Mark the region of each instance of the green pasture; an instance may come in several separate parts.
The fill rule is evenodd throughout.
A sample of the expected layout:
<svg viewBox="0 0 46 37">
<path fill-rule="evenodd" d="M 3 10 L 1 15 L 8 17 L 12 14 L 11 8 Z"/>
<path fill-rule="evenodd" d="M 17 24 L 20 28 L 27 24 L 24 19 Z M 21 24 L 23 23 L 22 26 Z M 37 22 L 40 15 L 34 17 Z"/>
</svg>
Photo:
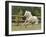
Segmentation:
<svg viewBox="0 0 46 37">
<path fill-rule="evenodd" d="M 23 25 L 23 23 L 19 23 L 19 25 L 16 24 L 18 23 L 14 23 L 13 25 L 12 23 L 12 31 L 19 31 L 30 30 L 37 30 L 41 29 L 41 24 L 36 24 L 38 25 L 34 24 Z"/>
</svg>

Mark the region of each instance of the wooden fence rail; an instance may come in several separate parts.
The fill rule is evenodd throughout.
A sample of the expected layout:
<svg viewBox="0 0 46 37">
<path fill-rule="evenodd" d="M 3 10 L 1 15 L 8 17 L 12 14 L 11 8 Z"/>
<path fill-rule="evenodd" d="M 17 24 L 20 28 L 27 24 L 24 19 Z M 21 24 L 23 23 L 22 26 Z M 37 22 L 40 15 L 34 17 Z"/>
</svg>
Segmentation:
<svg viewBox="0 0 46 37">
<path fill-rule="evenodd" d="M 15 16 L 23 17 L 25 16 L 14 15 L 11 16 L 13 17 L 17 17 Z M 41 16 L 36 16 L 39 18 L 41 18 Z"/>
<path fill-rule="evenodd" d="M 12 15 L 12 22 L 16 22 L 17 20 L 16 20 L 16 17 L 18 17 L 18 15 Z M 24 16 L 19 16 L 21 19 L 18 22 L 24 22 L 25 20 Z M 38 18 L 41 21 L 41 17 L 40 16 L 37 16 Z M 24 18 L 24 19 L 23 18 Z M 21 20 L 22 19 L 22 20 Z"/>
</svg>

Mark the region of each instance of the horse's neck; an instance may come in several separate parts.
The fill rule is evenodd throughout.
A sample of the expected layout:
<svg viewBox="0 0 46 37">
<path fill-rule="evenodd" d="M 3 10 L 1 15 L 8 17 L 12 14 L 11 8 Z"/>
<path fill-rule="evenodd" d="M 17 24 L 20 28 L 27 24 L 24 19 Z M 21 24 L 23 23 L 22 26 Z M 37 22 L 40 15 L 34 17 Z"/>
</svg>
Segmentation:
<svg viewBox="0 0 46 37">
<path fill-rule="evenodd" d="M 29 17 L 32 17 L 32 15 L 29 15 Z"/>
<path fill-rule="evenodd" d="M 32 19 L 32 15 L 30 15 L 26 18 L 30 18 L 31 17 Z"/>
</svg>

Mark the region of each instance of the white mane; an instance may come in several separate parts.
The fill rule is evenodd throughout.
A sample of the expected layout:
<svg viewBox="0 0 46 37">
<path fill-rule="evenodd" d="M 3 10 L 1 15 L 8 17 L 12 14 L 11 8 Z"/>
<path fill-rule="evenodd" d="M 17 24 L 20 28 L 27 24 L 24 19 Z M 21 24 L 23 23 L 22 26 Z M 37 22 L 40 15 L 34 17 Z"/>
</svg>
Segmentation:
<svg viewBox="0 0 46 37">
<path fill-rule="evenodd" d="M 25 12 L 24 16 L 27 17 L 32 17 L 32 15 L 30 11 L 25 11 Z"/>
</svg>

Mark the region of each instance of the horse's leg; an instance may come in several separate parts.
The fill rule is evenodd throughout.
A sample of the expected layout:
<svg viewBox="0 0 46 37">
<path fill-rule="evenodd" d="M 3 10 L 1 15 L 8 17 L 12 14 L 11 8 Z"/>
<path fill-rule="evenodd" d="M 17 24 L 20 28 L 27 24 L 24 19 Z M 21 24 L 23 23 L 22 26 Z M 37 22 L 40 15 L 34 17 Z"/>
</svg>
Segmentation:
<svg viewBox="0 0 46 37">
<path fill-rule="evenodd" d="M 28 23 L 26 19 L 25 22 L 22 24 L 25 25 L 25 29 L 26 27 L 29 22 Z"/>
<path fill-rule="evenodd" d="M 29 24 L 31 22 L 29 21 L 25 24 Z"/>
<path fill-rule="evenodd" d="M 27 23 L 26 25 L 27 21 L 26 19 L 25 22 L 23 24 L 25 27 L 26 29 L 26 27 Z"/>
<path fill-rule="evenodd" d="M 27 20 L 24 21 L 26 22 L 22 23 L 25 25 Z"/>
<path fill-rule="evenodd" d="M 25 26 L 26 29 L 27 25 L 29 25 L 30 22 L 31 25 L 30 21 L 28 21 Z"/>
<path fill-rule="evenodd" d="M 38 20 L 37 21 L 36 19 L 35 24 L 38 24 Z"/>
</svg>

